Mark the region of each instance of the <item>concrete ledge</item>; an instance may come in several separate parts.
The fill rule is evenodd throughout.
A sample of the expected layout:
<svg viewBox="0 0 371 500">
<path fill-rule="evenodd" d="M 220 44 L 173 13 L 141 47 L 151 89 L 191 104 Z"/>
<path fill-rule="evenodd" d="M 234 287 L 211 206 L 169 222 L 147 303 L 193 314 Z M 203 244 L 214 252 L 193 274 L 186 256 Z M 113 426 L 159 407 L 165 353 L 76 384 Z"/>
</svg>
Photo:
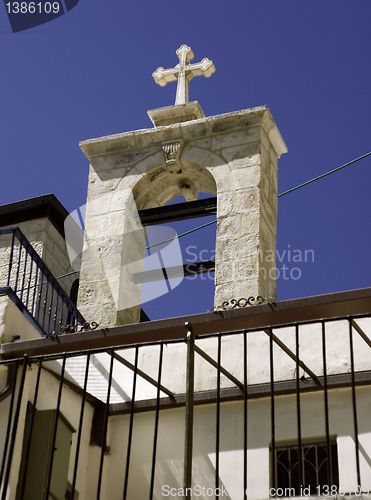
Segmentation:
<svg viewBox="0 0 371 500">
<path fill-rule="evenodd" d="M 268 135 L 270 136 L 278 157 L 283 153 L 287 152 L 287 148 L 267 106 L 261 106 L 244 110 L 207 117 L 166 126 L 148 129 L 144 129 L 86 140 L 80 142 L 80 147 L 88 159 L 92 159 L 99 156 L 112 155 L 132 150 L 149 148 L 165 141 L 170 141 L 178 139 L 190 140 L 196 138 L 209 136 L 223 133 L 235 129 L 261 125 L 266 129 Z"/>
<path fill-rule="evenodd" d="M 110 347 L 132 345 L 137 343 L 148 344 L 160 341 L 181 341 L 185 339 L 187 330 L 184 323 L 189 322 L 196 337 L 200 338 L 235 331 L 252 331 L 270 327 L 289 326 L 298 323 L 307 323 L 325 320 L 332 320 L 354 316 L 352 317 L 371 315 L 371 288 L 330 294 L 286 301 L 275 304 L 266 304 L 240 309 L 222 311 L 121 326 L 117 326 L 94 331 L 59 336 L 57 341 L 47 338 L 2 345 L 1 359 L 22 357 L 25 353 L 31 356 L 35 355 L 56 354 L 67 351 L 73 351 L 93 349 L 106 349 Z"/>
<path fill-rule="evenodd" d="M 30 313 L 28 312 L 14 292 L 10 287 L 0 288 L 0 343 L 7 343 L 12 342 L 12 338 L 18 336 L 23 341 L 27 341 L 44 337 L 44 334 L 39 326 Z"/>
</svg>

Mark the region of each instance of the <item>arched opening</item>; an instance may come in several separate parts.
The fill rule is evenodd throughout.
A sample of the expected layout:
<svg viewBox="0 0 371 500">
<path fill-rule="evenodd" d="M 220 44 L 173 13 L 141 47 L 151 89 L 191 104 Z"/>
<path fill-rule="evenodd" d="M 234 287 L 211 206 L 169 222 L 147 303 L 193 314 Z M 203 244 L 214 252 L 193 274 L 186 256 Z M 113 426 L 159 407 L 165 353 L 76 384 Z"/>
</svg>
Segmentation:
<svg viewBox="0 0 371 500">
<path fill-rule="evenodd" d="M 216 224 L 216 182 L 208 170 L 192 163 L 183 162 L 177 174 L 170 172 L 166 166 L 160 166 L 150 171 L 138 182 L 133 191 L 135 201 L 143 224 L 146 228 L 147 260 L 144 266 L 142 289 L 142 307 L 150 319 L 157 319 L 209 311 L 213 309 L 215 284 L 214 284 Z M 157 271 L 154 263 L 157 258 Z M 154 217 L 148 222 L 150 215 Z"/>
<path fill-rule="evenodd" d="M 182 196 L 188 201 L 193 201 L 197 199 L 199 193 L 209 193 L 215 196 L 217 191 L 215 180 L 211 173 L 206 169 L 194 163 L 188 162 L 182 162 L 180 168 L 174 172 L 169 170 L 166 165 L 160 165 L 152 169 L 143 176 L 134 187 L 133 194 L 138 210 L 163 206 L 178 196 Z"/>
</svg>

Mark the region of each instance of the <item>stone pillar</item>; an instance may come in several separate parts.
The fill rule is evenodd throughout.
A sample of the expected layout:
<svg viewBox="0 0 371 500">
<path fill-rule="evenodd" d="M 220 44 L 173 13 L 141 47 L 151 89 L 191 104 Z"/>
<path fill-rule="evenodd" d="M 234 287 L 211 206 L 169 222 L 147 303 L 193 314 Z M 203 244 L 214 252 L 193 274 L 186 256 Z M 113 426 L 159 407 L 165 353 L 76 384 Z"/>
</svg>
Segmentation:
<svg viewBox="0 0 371 500">
<path fill-rule="evenodd" d="M 210 135 L 193 140 L 182 156 L 182 160 L 195 161 L 212 174 L 217 184 L 217 225 L 216 248 L 215 293 L 214 308 L 220 309 L 223 303 L 235 299 L 261 296 L 268 301 L 273 301 L 276 295 L 276 277 L 275 272 L 277 209 L 277 163 L 280 156 L 288 150 L 267 107 L 260 107 L 239 112 L 207 118 Z"/>
<path fill-rule="evenodd" d="M 86 212 L 86 233 L 80 280 L 79 307 L 87 319 L 108 325 L 139 321 L 140 287 L 131 280 L 132 272 L 140 271 L 145 245 L 137 210 L 162 205 L 181 193 L 188 199 L 194 198 L 200 190 L 217 194 L 217 231 L 214 309 L 220 308 L 225 301 L 259 295 L 271 301 L 275 296 L 275 267 L 277 204 L 277 160 L 287 150 L 268 108 L 264 106 L 205 118 L 200 111 L 198 119 L 190 119 L 188 110 L 186 121 L 182 121 L 180 106 L 173 106 L 149 112 L 155 128 L 135 131 L 86 141 L 80 144 L 91 164 Z M 164 114 L 167 118 L 166 125 L 156 127 L 156 116 L 164 124 Z M 136 256 L 135 270 L 129 267 Z"/>
</svg>

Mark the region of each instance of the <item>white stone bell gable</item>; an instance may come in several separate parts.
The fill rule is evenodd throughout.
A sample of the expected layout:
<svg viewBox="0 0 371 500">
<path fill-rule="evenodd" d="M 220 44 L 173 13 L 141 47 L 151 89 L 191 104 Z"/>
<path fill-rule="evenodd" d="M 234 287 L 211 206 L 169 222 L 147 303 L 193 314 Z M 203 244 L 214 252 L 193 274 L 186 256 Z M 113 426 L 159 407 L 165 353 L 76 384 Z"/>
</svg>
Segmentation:
<svg viewBox="0 0 371 500">
<path fill-rule="evenodd" d="M 225 300 L 260 295 L 270 300 L 275 295 L 274 262 L 263 257 L 272 250 L 275 254 L 277 210 L 277 160 L 287 150 L 268 108 L 263 106 L 241 111 L 95 139 L 82 142 L 81 147 L 91 164 L 87 202 L 85 243 L 80 280 L 79 306 L 86 317 L 108 325 L 139 321 L 140 285 L 133 283 L 127 265 L 135 255 L 139 261 L 144 255 L 145 243 L 137 211 L 162 205 L 181 194 L 188 200 L 196 199 L 199 192 L 215 193 L 217 197 L 217 230 L 215 282 L 216 286 L 214 306 L 218 309 Z M 141 272 L 139 263 L 135 272 Z M 123 300 L 124 295 L 131 300 Z"/>
</svg>

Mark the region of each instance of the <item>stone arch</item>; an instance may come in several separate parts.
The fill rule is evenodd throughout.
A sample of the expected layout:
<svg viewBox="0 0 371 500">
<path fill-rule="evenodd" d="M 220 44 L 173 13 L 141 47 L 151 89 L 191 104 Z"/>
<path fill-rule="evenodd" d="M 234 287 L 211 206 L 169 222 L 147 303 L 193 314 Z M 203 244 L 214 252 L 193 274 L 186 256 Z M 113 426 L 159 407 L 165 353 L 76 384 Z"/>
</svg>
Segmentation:
<svg viewBox="0 0 371 500">
<path fill-rule="evenodd" d="M 199 192 L 208 192 L 223 198 L 223 191 L 230 189 L 231 178 L 229 165 L 224 158 L 212 150 L 212 145 L 209 139 L 202 147 L 189 143 L 184 145 L 180 159 L 179 168 L 172 168 L 162 148 L 154 149 L 131 164 L 131 168 L 120 168 L 113 170 L 114 179 L 107 185 L 105 180 L 105 191 L 99 184 L 95 191 L 96 195 L 89 205 L 90 214 L 85 233 L 89 236 L 89 249 L 85 251 L 85 263 L 88 270 L 91 261 L 99 263 L 99 272 L 100 294 L 105 296 L 105 300 L 100 299 L 102 306 L 102 313 L 107 317 L 109 311 L 111 324 L 122 324 L 139 322 L 141 298 L 141 286 L 132 281 L 132 276 L 143 271 L 143 265 L 146 249 L 146 230 L 141 226 L 138 210 L 162 206 L 178 195 L 182 195 L 189 200 L 196 199 Z M 87 292 L 83 289 L 82 294 L 87 294 L 92 285 L 85 281 Z M 225 214 L 220 209 L 223 204 L 218 204 L 218 217 Z M 117 165 L 121 165 L 126 157 L 122 155 L 121 159 L 116 161 Z"/>
<path fill-rule="evenodd" d="M 142 166 L 140 161 L 135 170 L 143 172 L 141 176 L 132 187 L 133 195 L 139 210 L 163 205 L 177 196 L 182 195 L 189 201 L 197 199 L 197 194 L 201 192 L 207 192 L 217 195 L 218 185 L 221 187 L 220 180 L 222 176 L 225 179 L 225 160 L 217 154 L 204 149 L 189 145 L 184 148 L 177 169 L 170 168 L 166 163 L 163 155 L 154 155 L 153 161 L 149 162 L 148 157 Z M 148 168 L 143 170 L 144 165 Z"/>
<path fill-rule="evenodd" d="M 182 195 L 189 201 L 196 200 L 199 192 L 207 192 L 216 194 L 216 183 L 209 171 L 194 163 L 186 162 L 181 162 L 181 170 L 177 173 L 171 173 L 165 164 L 152 169 L 141 178 L 133 188 L 133 195 L 139 210 L 164 205 L 177 196 Z"/>
<path fill-rule="evenodd" d="M 212 139 L 209 139 L 202 141 L 203 147 L 191 144 L 187 145 L 184 149 L 181 157 L 181 161 L 197 163 L 201 168 L 205 170 L 213 177 L 215 184 L 215 193 L 218 197 L 223 191 L 231 189 L 231 185 L 233 181 L 230 175 L 230 170 L 228 162 L 218 153 L 212 150 Z"/>
<path fill-rule="evenodd" d="M 179 163 L 170 165 L 166 163 L 166 158 L 163 153 L 154 155 L 142 162 L 138 162 L 135 168 L 141 171 L 141 175 L 130 188 L 132 210 L 127 210 L 128 217 L 136 211 L 163 206 L 170 201 L 180 195 L 185 197 L 187 201 L 197 200 L 199 193 L 209 193 L 217 196 L 217 181 L 219 172 L 214 176 L 215 169 L 222 168 L 226 161 L 217 155 L 199 148 L 186 145 L 180 158 Z M 136 255 L 143 255 L 140 244 L 132 240 L 131 247 L 134 243 Z M 214 242 L 209 250 L 209 255 L 215 255 Z M 213 281 L 212 299 L 215 292 L 215 284 L 214 275 L 212 275 Z M 160 241 L 168 238 L 161 237 L 156 233 Z M 216 224 L 211 227 L 216 233 Z M 121 291 L 119 295 L 124 296 L 125 290 Z M 136 292 L 131 290 L 131 296 Z M 208 294 L 211 288 L 207 288 Z M 124 223 L 127 227 L 128 221 Z M 124 254 L 122 260 L 126 259 Z"/>
</svg>

